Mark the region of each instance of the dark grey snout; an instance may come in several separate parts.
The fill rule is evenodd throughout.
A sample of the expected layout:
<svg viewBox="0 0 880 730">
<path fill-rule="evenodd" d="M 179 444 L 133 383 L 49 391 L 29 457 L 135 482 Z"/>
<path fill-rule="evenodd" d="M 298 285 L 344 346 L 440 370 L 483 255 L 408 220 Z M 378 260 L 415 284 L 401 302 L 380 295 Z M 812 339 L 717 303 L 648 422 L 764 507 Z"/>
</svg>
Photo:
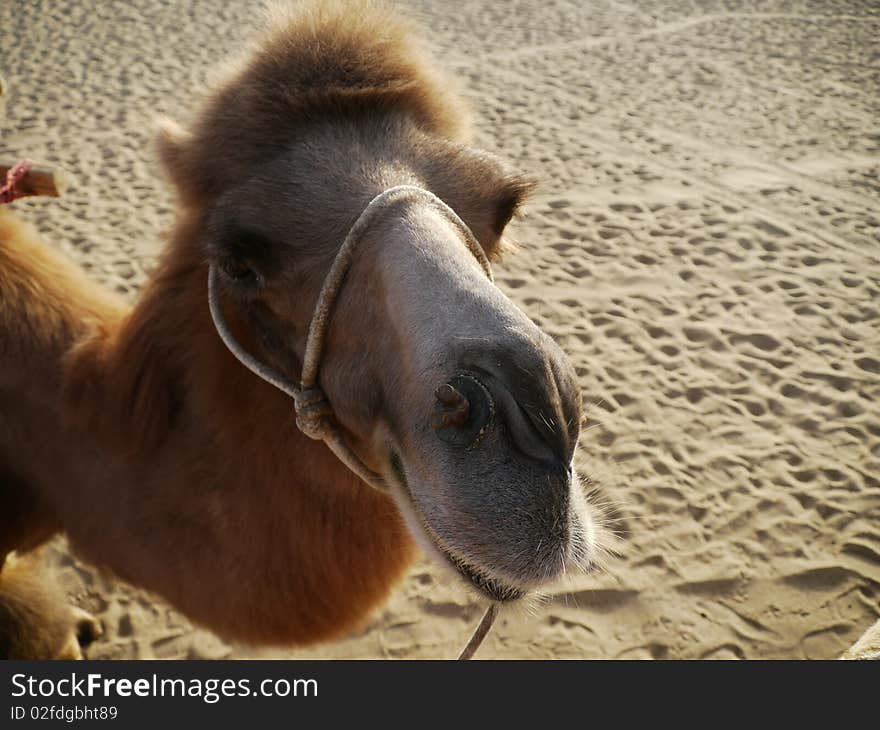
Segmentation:
<svg viewBox="0 0 880 730">
<path fill-rule="evenodd" d="M 468 350 L 460 357 L 461 371 L 437 389 L 432 424 L 439 438 L 454 446 L 471 449 L 477 446 L 489 428 L 503 427 L 517 450 L 531 459 L 545 463 L 570 464 L 578 435 L 580 419 L 580 400 L 572 367 L 555 344 L 549 338 L 539 344 L 524 340 L 498 345 L 489 344 Z"/>
<path fill-rule="evenodd" d="M 565 560 L 582 551 L 580 518 L 572 512 L 571 497 L 573 478 L 571 464 L 580 422 L 580 401 L 573 370 L 559 348 L 548 338 L 512 337 L 508 332 L 503 342 L 481 341 L 456 354 L 448 378 L 435 389 L 428 417 L 433 435 L 445 444 L 439 461 L 453 478 L 446 484 L 434 486 L 430 498 L 434 506 L 443 504 L 442 510 L 435 510 L 434 534 L 444 553 L 464 574 L 471 575 L 469 566 L 482 566 L 477 574 L 494 576 L 498 581 L 473 581 L 495 600 L 510 600 L 521 594 L 518 587 L 538 584 L 564 570 Z"/>
<path fill-rule="evenodd" d="M 557 577 L 571 566 L 582 566 L 589 557 L 593 528 L 572 462 L 580 427 L 580 396 L 572 366 L 555 343 L 540 332 L 526 326 L 502 328 L 486 339 L 469 336 L 447 344 L 442 361 L 430 369 L 435 379 L 418 410 L 401 412 L 401 421 L 416 415 L 415 457 L 404 461 L 392 453 L 392 474 L 429 541 L 455 569 L 486 595 L 496 601 L 516 600 L 526 592 Z"/>
</svg>

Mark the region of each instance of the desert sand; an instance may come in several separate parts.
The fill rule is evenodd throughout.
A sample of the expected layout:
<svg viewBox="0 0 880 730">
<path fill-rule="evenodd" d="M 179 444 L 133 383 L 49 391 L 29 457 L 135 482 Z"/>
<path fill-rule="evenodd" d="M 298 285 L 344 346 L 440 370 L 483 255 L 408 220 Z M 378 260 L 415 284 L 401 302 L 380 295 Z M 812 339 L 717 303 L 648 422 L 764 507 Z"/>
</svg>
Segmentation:
<svg viewBox="0 0 880 730">
<path fill-rule="evenodd" d="M 555 0 L 502 2 L 423 0 L 398 4 L 423 27 L 440 63 L 460 79 L 475 112 L 477 141 L 541 179 L 539 191 L 512 230 L 521 248 L 496 269 L 499 286 L 564 347 L 575 362 L 591 418 L 576 458 L 616 517 L 621 552 L 602 572 L 566 579 L 542 601 L 505 612 L 479 652 L 481 658 L 832 658 L 843 652 L 880 615 L 880 7 L 869 0 Z M 0 2 L 0 69 L 10 85 L 0 117 L 0 159 L 24 156 L 67 169 L 76 181 L 62 199 L 17 201 L 13 207 L 101 283 L 133 297 L 153 265 L 173 215 L 173 201 L 159 174 L 150 140 L 157 112 L 185 121 L 216 66 L 253 36 L 261 17 L 248 0 L 99 2 Z M 446 572 L 423 560 L 360 632 L 336 643 L 300 650 L 235 647 L 190 624 L 166 604 L 75 559 L 60 538 L 51 545 L 50 557 L 72 599 L 104 620 L 106 633 L 87 653 L 93 658 L 303 657 L 453 658 L 480 617 L 483 605 Z"/>
</svg>

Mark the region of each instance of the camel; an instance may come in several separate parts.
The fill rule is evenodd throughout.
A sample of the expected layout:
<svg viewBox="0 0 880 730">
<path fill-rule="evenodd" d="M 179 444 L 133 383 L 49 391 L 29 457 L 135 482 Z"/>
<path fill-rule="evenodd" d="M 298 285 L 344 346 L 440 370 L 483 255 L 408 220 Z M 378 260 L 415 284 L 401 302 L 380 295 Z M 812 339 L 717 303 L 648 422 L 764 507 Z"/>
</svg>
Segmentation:
<svg viewBox="0 0 880 730">
<path fill-rule="evenodd" d="M 531 180 L 470 143 L 466 109 L 447 78 L 437 71 L 396 11 L 370 2 L 330 2 L 274 11 L 265 35 L 208 96 L 189 126 L 163 121 L 157 142 L 159 161 L 179 200 L 176 221 L 157 267 L 133 307 L 94 283 L 8 210 L 0 210 L 0 556 L 9 556 L 0 574 L 0 608 L 13 606 L 39 577 L 29 555 L 59 532 L 81 558 L 163 598 L 187 617 L 228 640 L 253 645 L 301 645 L 333 639 L 355 628 L 384 600 L 415 557 L 417 544 L 491 603 L 512 603 L 567 571 L 590 569 L 601 546 L 601 522 L 572 465 L 583 417 L 573 367 L 559 347 L 491 282 L 485 265 L 507 249 L 504 230 L 533 187 Z M 220 331 L 256 361 L 291 382 L 299 382 L 318 297 L 344 240 L 371 202 L 391 189 L 402 189 L 365 223 L 325 322 L 319 383 L 338 438 L 364 471 L 355 475 L 324 442 L 299 431 L 290 397 L 242 365 Z M 23 634 L 14 612 L 0 613 L 0 635 Z"/>
</svg>

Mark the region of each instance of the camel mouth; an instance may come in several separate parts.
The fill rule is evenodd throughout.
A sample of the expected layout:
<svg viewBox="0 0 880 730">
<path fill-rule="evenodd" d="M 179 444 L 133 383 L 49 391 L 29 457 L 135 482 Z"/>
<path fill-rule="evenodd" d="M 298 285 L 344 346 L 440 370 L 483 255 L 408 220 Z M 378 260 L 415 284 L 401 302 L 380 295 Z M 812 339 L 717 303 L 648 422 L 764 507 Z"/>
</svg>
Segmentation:
<svg viewBox="0 0 880 730">
<path fill-rule="evenodd" d="M 526 595 L 526 591 L 494 577 L 487 575 L 485 569 L 477 567 L 455 554 L 442 543 L 428 523 L 411 492 L 401 459 L 398 453 L 391 448 L 389 461 L 396 483 L 405 497 L 406 503 L 413 518 L 410 522 L 415 522 L 419 529 L 417 534 L 431 547 L 430 552 L 441 557 L 445 563 L 455 571 L 458 576 L 464 579 L 467 584 L 492 601 L 503 603 L 509 603 L 520 599 Z"/>
<path fill-rule="evenodd" d="M 526 591 L 506 584 L 495 578 L 487 576 L 481 571 L 465 561 L 453 555 L 440 545 L 436 545 L 448 562 L 475 588 L 492 601 L 504 603 L 513 602 L 523 597 Z"/>
</svg>

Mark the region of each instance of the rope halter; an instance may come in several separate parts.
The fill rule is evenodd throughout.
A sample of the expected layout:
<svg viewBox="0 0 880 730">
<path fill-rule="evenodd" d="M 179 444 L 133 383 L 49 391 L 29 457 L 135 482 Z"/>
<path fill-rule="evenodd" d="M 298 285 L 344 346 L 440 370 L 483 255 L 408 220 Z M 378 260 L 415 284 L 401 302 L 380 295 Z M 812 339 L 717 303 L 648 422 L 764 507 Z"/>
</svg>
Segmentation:
<svg viewBox="0 0 880 730">
<path fill-rule="evenodd" d="M 209 268 L 208 291 L 209 306 L 214 325 L 227 348 L 251 372 L 293 398 L 297 426 L 302 433 L 312 439 L 325 442 L 338 459 L 365 482 L 380 491 L 388 491 L 388 486 L 382 476 L 370 469 L 347 444 L 337 424 L 333 408 L 318 381 L 319 369 L 331 313 L 347 273 L 352 264 L 355 250 L 369 228 L 382 213 L 400 202 L 422 199 L 436 206 L 460 231 L 468 248 L 478 261 L 489 279 L 493 281 L 491 267 L 483 249 L 470 229 L 451 207 L 430 191 L 411 185 L 399 185 L 382 191 L 370 201 L 349 230 L 329 269 L 318 297 L 307 335 L 301 378 L 299 384 L 261 362 L 244 349 L 229 330 L 219 303 L 216 266 L 212 263 Z"/>
<path fill-rule="evenodd" d="M 336 422 L 332 406 L 318 382 L 319 368 L 326 334 L 332 309 L 353 259 L 354 252 L 369 227 L 380 214 L 401 201 L 423 199 L 437 207 L 460 231 L 468 248 L 478 261 L 489 279 L 493 281 L 491 267 L 484 251 L 472 232 L 451 207 L 430 191 L 412 185 L 401 185 L 387 189 L 373 198 L 363 210 L 348 232 L 323 283 L 308 330 L 300 384 L 298 384 L 258 360 L 242 348 L 227 326 L 218 301 L 217 272 L 214 264 L 209 267 L 208 291 L 209 307 L 214 324 L 225 345 L 242 364 L 256 375 L 293 398 L 297 426 L 302 433 L 312 439 L 324 441 L 341 462 L 365 482 L 379 491 L 388 491 L 388 486 L 382 476 L 371 470 L 357 455 L 345 441 Z M 459 659 L 470 659 L 482 642 L 497 617 L 497 606 L 491 603 Z"/>
</svg>

